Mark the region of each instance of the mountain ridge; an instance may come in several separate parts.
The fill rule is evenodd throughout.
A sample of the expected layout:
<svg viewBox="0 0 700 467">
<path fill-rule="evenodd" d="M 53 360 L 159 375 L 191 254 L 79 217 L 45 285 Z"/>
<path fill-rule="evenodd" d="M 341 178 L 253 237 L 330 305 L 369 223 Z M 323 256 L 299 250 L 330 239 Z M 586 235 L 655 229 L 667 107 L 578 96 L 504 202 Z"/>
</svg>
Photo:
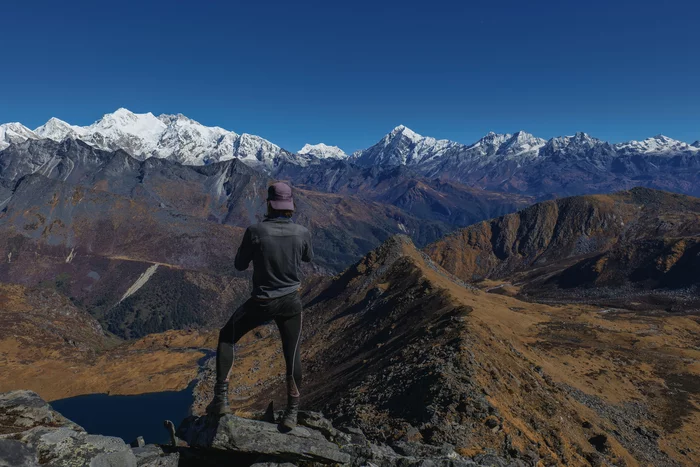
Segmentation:
<svg viewBox="0 0 700 467">
<path fill-rule="evenodd" d="M 643 188 L 636 188 L 607 195 L 576 196 L 538 203 L 518 212 L 479 223 L 457 231 L 426 247 L 424 251 L 437 263 L 464 281 L 499 284 L 495 289 L 504 294 L 510 288 L 526 299 L 560 302 L 581 302 L 638 309 L 692 310 L 700 308 L 700 302 L 697 298 L 700 242 L 700 198 Z"/>
</svg>

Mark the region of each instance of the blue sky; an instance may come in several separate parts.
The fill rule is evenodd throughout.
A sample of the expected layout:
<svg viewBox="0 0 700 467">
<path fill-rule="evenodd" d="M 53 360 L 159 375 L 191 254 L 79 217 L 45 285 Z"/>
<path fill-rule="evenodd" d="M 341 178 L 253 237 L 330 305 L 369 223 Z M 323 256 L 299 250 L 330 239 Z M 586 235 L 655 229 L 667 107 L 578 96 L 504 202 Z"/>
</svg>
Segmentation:
<svg viewBox="0 0 700 467">
<path fill-rule="evenodd" d="M 0 10 L 0 122 L 19 121 L 34 128 L 53 116 L 84 126 L 122 106 L 137 112 L 182 113 L 202 123 L 257 134 L 293 151 L 309 141 L 337 145 L 349 152 L 370 145 L 400 123 L 422 134 L 471 143 L 489 131 L 510 132 L 522 129 L 545 138 L 582 131 L 615 142 L 649 137 L 659 133 L 690 142 L 700 139 L 700 2 L 694 1 L 500 1 L 314 1 L 196 2 L 127 0 L 118 2 L 10 2 Z"/>
</svg>

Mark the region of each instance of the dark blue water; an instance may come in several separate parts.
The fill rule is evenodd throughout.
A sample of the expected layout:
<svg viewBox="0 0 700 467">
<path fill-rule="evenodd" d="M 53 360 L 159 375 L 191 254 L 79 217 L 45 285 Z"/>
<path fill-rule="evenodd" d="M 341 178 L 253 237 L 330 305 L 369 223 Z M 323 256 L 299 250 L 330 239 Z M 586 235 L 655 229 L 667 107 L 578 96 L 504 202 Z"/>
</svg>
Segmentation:
<svg viewBox="0 0 700 467">
<path fill-rule="evenodd" d="M 58 400 L 51 402 L 52 407 L 67 418 L 82 426 L 88 433 L 119 437 L 128 443 L 143 435 L 146 443 L 169 443 L 169 436 L 162 422 L 167 419 L 174 422 L 176 426 L 187 416 L 193 400 L 194 381 L 189 387 L 182 391 L 171 391 L 129 396 L 113 396 L 105 394 L 90 394 Z"/>
</svg>

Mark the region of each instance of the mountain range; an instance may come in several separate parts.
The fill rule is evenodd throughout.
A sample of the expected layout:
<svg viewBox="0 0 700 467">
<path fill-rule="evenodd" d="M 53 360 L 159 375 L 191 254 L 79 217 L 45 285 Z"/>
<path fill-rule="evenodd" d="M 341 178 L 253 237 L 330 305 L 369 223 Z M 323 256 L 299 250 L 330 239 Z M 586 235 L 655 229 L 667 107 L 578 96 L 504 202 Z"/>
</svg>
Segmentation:
<svg viewBox="0 0 700 467">
<path fill-rule="evenodd" d="M 361 166 L 408 165 L 424 176 L 451 179 L 472 187 L 504 192 L 526 194 L 542 199 L 559 196 L 606 192 L 643 186 L 691 194 L 700 194 L 700 146 L 697 142 L 692 145 L 660 135 L 643 141 L 613 144 L 596 139 L 585 133 L 545 140 L 521 131 L 512 135 L 490 133 L 472 145 L 468 145 L 421 136 L 400 125 L 371 148 L 353 153 L 352 159 Z"/>
<path fill-rule="evenodd" d="M 542 198 L 626 189 L 639 185 L 692 194 L 698 194 L 700 163 L 700 141 L 690 144 L 659 135 L 644 140 L 612 144 L 583 133 L 546 140 L 522 131 L 511 134 L 490 133 L 471 145 L 422 136 L 401 124 L 368 149 L 357 151 L 348 157 L 340 148 L 323 144 L 308 144 L 295 153 L 257 136 L 237 133 L 217 127 L 207 127 L 180 114 L 155 116 L 151 113 L 137 114 L 121 108 L 88 126 L 75 126 L 54 118 L 33 131 L 17 122 L 0 125 L 0 149 L 32 140 L 45 139 L 60 141 L 68 138 L 81 140 L 96 148 L 112 151 L 123 150 L 136 159 L 159 158 L 187 165 L 205 165 L 237 158 L 274 176 L 286 166 L 309 167 L 321 166 L 341 160 L 363 167 L 382 167 L 409 166 L 423 177 L 451 179 L 470 186 L 496 191 L 525 194 Z"/>
<path fill-rule="evenodd" d="M 190 165 L 201 165 L 238 158 L 252 166 L 261 167 L 270 170 L 285 159 L 293 159 L 294 163 L 304 165 L 318 156 L 313 155 L 293 154 L 260 137 L 244 133 L 240 134 L 217 127 L 207 127 L 180 114 L 155 116 L 151 113 L 137 114 L 121 107 L 113 113 L 107 114 L 91 125 L 82 127 L 69 124 L 55 117 L 33 131 L 18 123 L 0 125 L 0 150 L 11 144 L 33 139 L 48 139 L 61 142 L 66 139 L 81 140 L 97 148 L 105 150 L 124 150 L 137 159 L 142 160 L 153 157 Z"/>
</svg>

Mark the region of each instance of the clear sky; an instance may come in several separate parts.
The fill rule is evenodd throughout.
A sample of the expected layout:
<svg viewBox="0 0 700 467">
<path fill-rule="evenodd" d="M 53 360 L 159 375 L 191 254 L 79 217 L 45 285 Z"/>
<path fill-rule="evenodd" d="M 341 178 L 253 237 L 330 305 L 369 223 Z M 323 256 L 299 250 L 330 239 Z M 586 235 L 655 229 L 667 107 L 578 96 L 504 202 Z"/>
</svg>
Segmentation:
<svg viewBox="0 0 700 467">
<path fill-rule="evenodd" d="M 645 138 L 659 133 L 690 142 L 700 139 L 700 1 L 692 0 L 647 1 L 590 0 L 370 1 L 154 1 L 5 1 L 0 9 L 0 122 L 19 121 L 34 129 L 53 115 L 74 124 L 86 125 L 122 106 L 136 112 L 182 113 L 202 123 L 257 134 L 293 151 L 307 142 L 337 145 L 348 152 L 371 145 L 394 127 L 402 123 L 421 134 L 471 143 L 489 131 L 512 132 L 522 129 L 545 138 L 582 131 L 613 142 Z"/>
</svg>

